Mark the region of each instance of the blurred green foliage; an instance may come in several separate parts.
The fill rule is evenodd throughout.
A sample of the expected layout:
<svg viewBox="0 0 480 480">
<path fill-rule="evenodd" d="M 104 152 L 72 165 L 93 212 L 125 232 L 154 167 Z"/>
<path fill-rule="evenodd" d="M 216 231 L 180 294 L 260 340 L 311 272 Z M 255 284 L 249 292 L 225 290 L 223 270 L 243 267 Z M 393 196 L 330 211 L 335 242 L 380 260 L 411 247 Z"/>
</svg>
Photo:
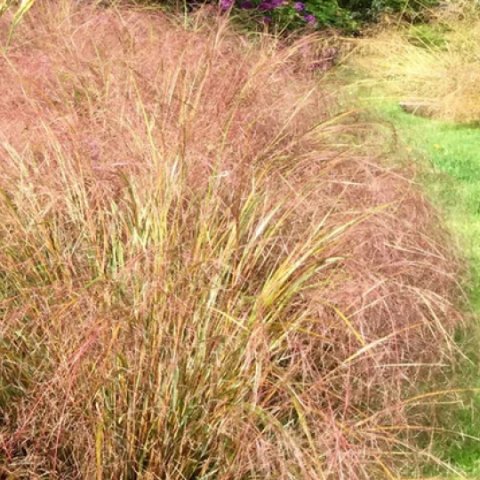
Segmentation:
<svg viewBox="0 0 480 480">
<path fill-rule="evenodd" d="M 220 11 L 231 12 L 238 18 L 247 23 L 252 22 L 257 25 L 268 24 L 279 30 L 292 30 L 304 27 L 314 28 L 334 27 L 353 32 L 358 30 L 364 22 L 374 22 L 384 14 L 394 15 L 401 14 L 410 19 L 420 18 L 422 11 L 437 4 L 439 0 L 300 0 L 182 0 L 159 0 L 136 0 L 142 3 L 153 3 L 160 4 L 181 6 L 185 10 L 192 10 L 205 3 L 217 4 Z"/>
</svg>

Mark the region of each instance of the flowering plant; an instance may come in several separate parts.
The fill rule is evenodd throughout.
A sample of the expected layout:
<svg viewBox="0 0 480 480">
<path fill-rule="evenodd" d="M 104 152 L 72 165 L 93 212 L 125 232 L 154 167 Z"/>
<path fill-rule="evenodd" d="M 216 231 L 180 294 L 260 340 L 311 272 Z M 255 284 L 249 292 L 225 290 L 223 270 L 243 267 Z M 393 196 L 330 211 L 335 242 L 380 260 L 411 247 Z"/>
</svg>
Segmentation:
<svg viewBox="0 0 480 480">
<path fill-rule="evenodd" d="M 336 0 L 225 0 L 218 0 L 220 9 L 225 12 L 227 12 L 234 8 L 240 13 L 245 10 L 248 10 L 248 18 L 257 17 L 266 24 L 273 24 L 286 29 L 298 28 L 304 26 L 312 28 L 323 26 L 334 26 L 344 28 L 350 28 L 354 27 L 354 23 L 348 12 L 339 6 Z"/>
</svg>

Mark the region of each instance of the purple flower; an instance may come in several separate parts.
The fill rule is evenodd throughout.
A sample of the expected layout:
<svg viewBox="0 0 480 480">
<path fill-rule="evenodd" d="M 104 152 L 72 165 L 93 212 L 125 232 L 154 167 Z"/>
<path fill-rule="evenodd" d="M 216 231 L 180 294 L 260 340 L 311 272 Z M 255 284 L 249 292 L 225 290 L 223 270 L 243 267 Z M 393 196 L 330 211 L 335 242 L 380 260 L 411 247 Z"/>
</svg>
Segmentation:
<svg viewBox="0 0 480 480">
<path fill-rule="evenodd" d="M 273 10 L 278 7 L 282 5 L 284 0 L 264 0 L 260 3 L 259 8 L 260 10 L 267 11 Z"/>
<path fill-rule="evenodd" d="M 309 14 L 304 16 L 304 20 L 309 24 L 311 25 L 315 25 L 317 21 L 315 16 L 311 14 Z"/>
<path fill-rule="evenodd" d="M 249 0 L 247 0 L 240 3 L 240 8 L 245 9 L 251 9 L 255 8 L 255 6 L 253 2 Z"/>
<path fill-rule="evenodd" d="M 221 10 L 224 11 L 229 10 L 233 5 L 235 0 L 219 0 L 219 5 Z"/>
<path fill-rule="evenodd" d="M 301 12 L 305 10 L 305 4 L 302 2 L 295 2 L 294 4 L 294 8 L 297 12 Z"/>
</svg>

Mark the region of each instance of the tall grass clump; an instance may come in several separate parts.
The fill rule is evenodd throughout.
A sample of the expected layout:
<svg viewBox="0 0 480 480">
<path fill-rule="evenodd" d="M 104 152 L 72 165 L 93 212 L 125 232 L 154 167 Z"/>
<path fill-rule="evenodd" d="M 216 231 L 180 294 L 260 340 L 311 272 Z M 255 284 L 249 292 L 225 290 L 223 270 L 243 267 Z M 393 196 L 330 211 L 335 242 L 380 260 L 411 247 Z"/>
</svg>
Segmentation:
<svg viewBox="0 0 480 480">
<path fill-rule="evenodd" d="M 286 48 L 267 36 L 248 41 L 232 33 L 224 20 L 194 17 L 185 29 L 161 14 L 125 9 L 102 9 L 75 2 L 39 2 L 20 25 L 8 51 L 0 60 L 0 313 L 0 470 L 6 478 L 117 479 L 346 479 L 393 478 L 409 466 L 430 411 L 425 405 L 439 397 L 418 392 L 441 378 L 441 366 L 449 363 L 452 332 L 459 319 L 453 304 L 456 266 L 430 208 L 400 171 L 387 170 L 349 141 L 358 129 L 346 115 L 332 116 L 334 106 L 304 61 L 317 40 L 308 37 Z M 8 36 L 8 24 L 2 23 L 0 35 Z M 429 448 L 416 452 L 429 458 Z"/>
<path fill-rule="evenodd" d="M 376 84 L 380 83 L 389 90 L 392 96 L 410 104 L 412 109 L 418 108 L 417 113 L 448 121 L 467 123 L 476 123 L 480 121 L 480 102 L 478 94 L 478 86 L 480 82 L 480 11 L 474 2 L 451 2 L 443 9 L 433 10 L 431 23 L 419 26 L 400 25 L 397 29 L 389 28 L 359 43 L 361 54 L 356 62 L 360 64 Z"/>
</svg>

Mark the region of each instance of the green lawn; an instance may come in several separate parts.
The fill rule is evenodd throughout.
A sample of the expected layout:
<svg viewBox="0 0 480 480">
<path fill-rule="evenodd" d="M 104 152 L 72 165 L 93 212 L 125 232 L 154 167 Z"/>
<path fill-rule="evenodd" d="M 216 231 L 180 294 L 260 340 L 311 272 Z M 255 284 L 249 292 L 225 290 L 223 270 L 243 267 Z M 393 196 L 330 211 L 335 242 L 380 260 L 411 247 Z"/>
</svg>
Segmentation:
<svg viewBox="0 0 480 480">
<path fill-rule="evenodd" d="M 349 102 L 359 100 L 361 108 L 368 112 L 368 117 L 390 131 L 395 141 L 388 154 L 396 160 L 412 162 L 418 167 L 418 180 L 424 187 L 432 202 L 442 213 L 460 254 L 468 266 L 469 274 L 463 286 L 469 298 L 469 317 L 473 319 L 468 329 L 459 333 L 459 343 L 472 361 L 462 365 L 457 383 L 468 388 L 480 388 L 480 158 L 480 126 L 463 126 L 420 117 L 404 112 L 398 105 L 399 99 L 378 95 L 380 89 L 354 83 L 348 87 Z M 480 479 L 480 442 L 453 434 L 444 444 L 438 446 L 438 454 L 455 468 L 464 472 L 467 479 Z M 471 394 L 462 407 L 447 415 L 446 426 L 450 429 L 472 436 L 480 437 L 480 394 Z M 352 78 L 351 72 L 347 72 L 347 78 Z"/>
</svg>

